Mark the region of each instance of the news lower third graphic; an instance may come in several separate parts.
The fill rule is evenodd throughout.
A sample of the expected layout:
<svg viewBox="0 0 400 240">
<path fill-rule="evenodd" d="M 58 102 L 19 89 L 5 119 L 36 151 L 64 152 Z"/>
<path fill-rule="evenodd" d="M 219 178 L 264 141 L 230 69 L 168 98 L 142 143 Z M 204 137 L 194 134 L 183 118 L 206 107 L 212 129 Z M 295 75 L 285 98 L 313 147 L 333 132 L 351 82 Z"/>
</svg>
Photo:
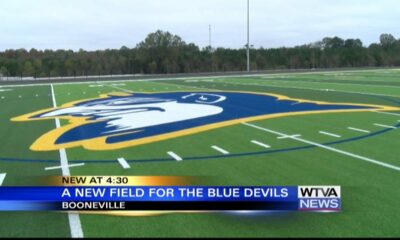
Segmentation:
<svg viewBox="0 0 400 240">
<path fill-rule="evenodd" d="M 202 212 L 239 211 L 299 211 L 322 212 L 341 212 L 341 186 L 205 186 L 189 185 L 194 180 L 190 177 L 138 177 L 116 176 L 82 176 L 80 177 L 50 177 L 48 186 L 4 187 L 0 187 L 0 211 L 75 211 L 112 213 L 114 211 L 171 211 L 175 212 L 190 211 Z"/>
</svg>

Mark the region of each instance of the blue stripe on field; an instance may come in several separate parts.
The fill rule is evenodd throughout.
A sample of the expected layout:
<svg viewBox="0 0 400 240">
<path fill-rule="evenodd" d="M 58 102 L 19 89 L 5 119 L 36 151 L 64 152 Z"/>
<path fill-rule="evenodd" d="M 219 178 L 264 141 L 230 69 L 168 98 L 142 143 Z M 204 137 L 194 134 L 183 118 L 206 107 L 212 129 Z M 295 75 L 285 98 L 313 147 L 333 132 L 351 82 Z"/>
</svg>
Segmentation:
<svg viewBox="0 0 400 240">
<path fill-rule="evenodd" d="M 217 155 L 194 157 L 183 157 L 185 161 L 205 160 L 227 158 L 249 156 L 253 156 L 270 154 L 277 153 L 294 151 L 308 149 L 318 147 L 313 145 L 307 145 L 303 146 L 272 150 L 253 152 L 247 152 L 235 154 L 225 155 Z M 360 140 L 376 136 L 395 130 L 396 129 L 385 129 L 376 132 L 365 135 L 337 141 L 325 143 L 321 144 L 328 146 L 357 141 Z M 60 159 L 54 160 L 31 159 L 11 158 L 1 157 L 0 161 L 7 162 L 18 162 L 41 163 L 59 163 Z M 117 162 L 116 158 L 111 160 L 70 160 L 69 163 L 74 163 L 97 164 L 114 164 Z M 127 162 L 132 163 L 143 163 L 166 162 L 177 162 L 173 159 L 167 158 L 161 158 L 157 159 L 146 159 L 126 160 Z M 394 126 L 394 127 L 400 128 L 400 123 Z"/>
</svg>

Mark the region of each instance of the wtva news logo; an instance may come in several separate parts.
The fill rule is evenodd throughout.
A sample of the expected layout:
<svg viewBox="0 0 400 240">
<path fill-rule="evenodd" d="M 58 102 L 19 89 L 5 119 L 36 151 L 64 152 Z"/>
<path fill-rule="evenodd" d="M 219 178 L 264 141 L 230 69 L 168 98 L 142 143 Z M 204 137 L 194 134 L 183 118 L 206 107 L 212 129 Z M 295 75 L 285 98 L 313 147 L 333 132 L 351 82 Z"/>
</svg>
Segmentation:
<svg viewBox="0 0 400 240">
<path fill-rule="evenodd" d="M 322 212 L 341 211 L 341 186 L 299 186 L 298 188 L 299 210 L 304 211 L 324 211 Z"/>
</svg>

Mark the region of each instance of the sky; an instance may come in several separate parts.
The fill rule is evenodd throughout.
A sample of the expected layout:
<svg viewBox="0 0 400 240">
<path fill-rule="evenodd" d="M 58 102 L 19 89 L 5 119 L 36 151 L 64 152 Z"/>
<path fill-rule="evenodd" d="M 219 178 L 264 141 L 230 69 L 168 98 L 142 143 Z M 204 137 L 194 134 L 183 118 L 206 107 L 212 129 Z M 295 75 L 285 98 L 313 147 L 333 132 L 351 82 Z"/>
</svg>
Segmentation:
<svg viewBox="0 0 400 240">
<path fill-rule="evenodd" d="M 54 49 L 90 50 L 120 48 L 121 46 L 134 47 L 150 33 L 160 29 L 181 36 L 183 40 L 205 48 L 209 43 L 209 25 L 211 25 L 212 47 L 241 48 L 246 44 L 246 38 L 247 0 L 0 0 L 0 50 L 21 48 Z M 400 0 L 250 0 L 250 41 L 253 46 L 266 48 L 289 47 L 318 41 L 325 37 L 360 38 L 365 46 L 378 41 L 380 33 L 392 33 L 396 38 L 400 38 Z"/>
</svg>

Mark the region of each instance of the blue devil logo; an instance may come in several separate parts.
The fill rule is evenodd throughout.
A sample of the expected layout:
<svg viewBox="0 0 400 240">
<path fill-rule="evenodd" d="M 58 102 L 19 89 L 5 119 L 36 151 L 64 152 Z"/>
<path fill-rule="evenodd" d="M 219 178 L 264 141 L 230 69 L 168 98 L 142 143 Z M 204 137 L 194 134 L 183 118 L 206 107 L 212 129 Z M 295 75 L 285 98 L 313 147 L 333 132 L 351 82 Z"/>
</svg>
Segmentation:
<svg viewBox="0 0 400 240">
<path fill-rule="evenodd" d="M 377 110 L 392 110 L 391 107 L 373 105 L 351 104 L 339 104 L 293 99 L 284 96 L 271 94 L 242 92 L 166 92 L 164 93 L 144 93 L 104 95 L 100 98 L 69 103 L 57 108 L 43 110 L 13 118 L 12 121 L 27 121 L 59 118 L 69 120 L 68 124 L 44 134 L 32 144 L 31 149 L 38 151 L 47 151 L 80 146 L 92 150 L 107 150 L 116 149 L 148 143 L 196 133 L 208 130 L 236 124 L 247 121 L 252 121 L 294 115 L 327 112 L 347 112 Z"/>
</svg>

